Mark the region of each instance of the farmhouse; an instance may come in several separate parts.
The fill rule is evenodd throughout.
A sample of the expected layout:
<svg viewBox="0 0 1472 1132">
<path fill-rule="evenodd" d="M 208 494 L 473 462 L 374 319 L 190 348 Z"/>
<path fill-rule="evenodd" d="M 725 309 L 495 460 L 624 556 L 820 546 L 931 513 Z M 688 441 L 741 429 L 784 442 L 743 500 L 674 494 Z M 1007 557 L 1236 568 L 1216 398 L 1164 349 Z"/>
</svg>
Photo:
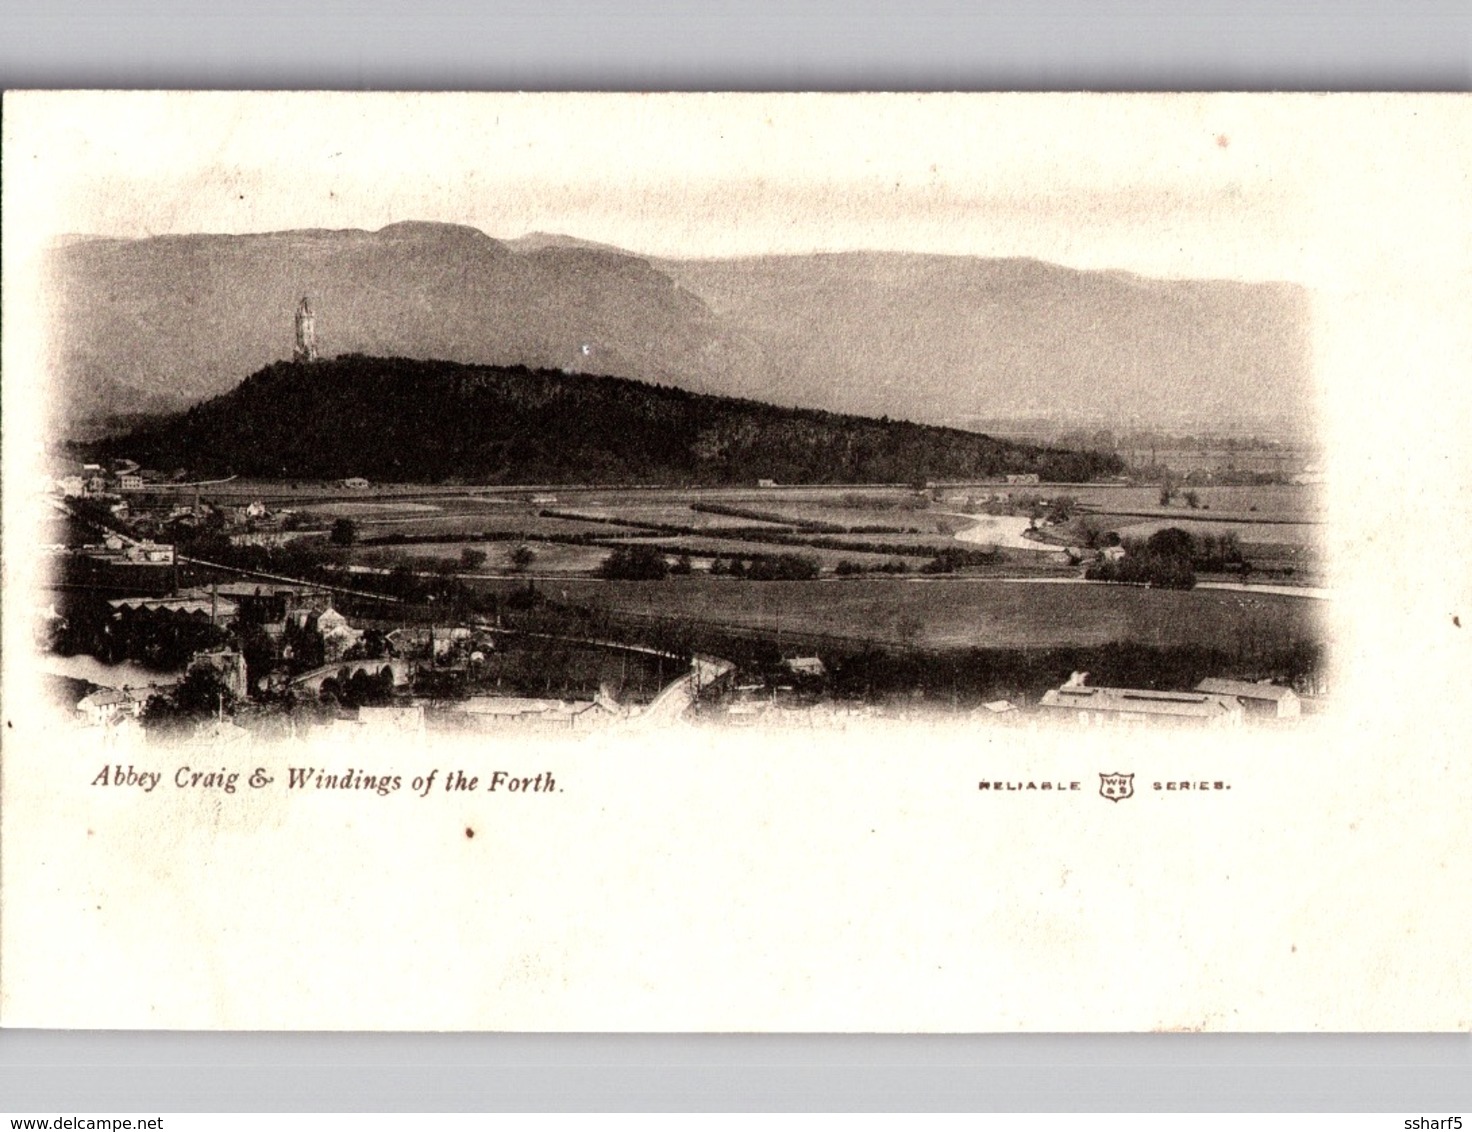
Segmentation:
<svg viewBox="0 0 1472 1132">
<path fill-rule="evenodd" d="M 1301 700 L 1292 689 L 1267 683 L 1257 683 L 1215 678 L 1209 678 L 1201 681 L 1197 686 L 1198 691 L 1236 698 L 1241 703 L 1248 715 L 1255 717 L 1286 718 L 1295 718 L 1301 715 Z"/>
<path fill-rule="evenodd" d="M 365 490 L 369 488 L 370 484 L 368 480 L 362 477 L 348 477 L 341 482 L 344 488 L 356 490 Z"/>
</svg>

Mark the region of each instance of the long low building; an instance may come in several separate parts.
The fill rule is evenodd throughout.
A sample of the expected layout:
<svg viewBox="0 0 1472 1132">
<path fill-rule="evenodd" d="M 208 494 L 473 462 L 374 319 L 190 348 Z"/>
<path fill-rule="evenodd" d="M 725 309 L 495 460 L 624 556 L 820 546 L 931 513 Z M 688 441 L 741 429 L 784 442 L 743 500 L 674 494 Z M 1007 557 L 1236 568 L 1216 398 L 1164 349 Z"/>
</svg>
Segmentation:
<svg viewBox="0 0 1472 1132">
<path fill-rule="evenodd" d="M 185 594 L 175 597 L 133 597 L 111 600 L 107 603 L 119 616 L 134 617 L 176 617 L 225 625 L 237 616 L 238 608 L 233 602 L 207 595 Z"/>
<path fill-rule="evenodd" d="M 1215 678 L 1201 680 L 1196 691 L 1232 697 L 1240 701 L 1249 715 L 1273 718 L 1295 718 L 1301 715 L 1301 700 L 1293 689 L 1269 683 L 1258 683 Z"/>
<path fill-rule="evenodd" d="M 1071 683 L 1045 693 L 1039 705 L 1045 714 L 1085 725 L 1112 725 L 1161 722 L 1208 727 L 1240 726 L 1244 721 L 1245 710 L 1237 698 L 1198 691 L 1181 692 L 1095 687 Z"/>
<path fill-rule="evenodd" d="M 507 728 L 567 730 L 602 726 L 622 718 L 623 713 L 601 696 L 592 701 L 574 701 L 492 696 L 474 696 L 462 702 L 454 713 L 480 731 Z"/>
</svg>

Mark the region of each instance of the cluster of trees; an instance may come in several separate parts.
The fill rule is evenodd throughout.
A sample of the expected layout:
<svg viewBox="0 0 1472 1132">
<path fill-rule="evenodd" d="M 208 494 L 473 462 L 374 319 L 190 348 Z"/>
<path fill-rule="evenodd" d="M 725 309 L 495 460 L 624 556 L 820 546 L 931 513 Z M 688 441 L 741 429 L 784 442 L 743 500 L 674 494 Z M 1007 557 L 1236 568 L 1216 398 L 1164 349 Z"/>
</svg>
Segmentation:
<svg viewBox="0 0 1472 1132">
<path fill-rule="evenodd" d="M 902 574 L 909 572 L 909 567 L 904 559 L 896 557 L 885 561 L 872 564 L 866 564 L 847 559 L 840 560 L 835 567 L 835 573 L 840 576 L 853 576 L 867 573 Z"/>
<path fill-rule="evenodd" d="M 1095 563 L 1086 568 L 1085 577 L 1091 580 L 1150 586 L 1158 588 L 1191 589 L 1196 585 L 1196 578 L 1189 559 L 1143 552 L 1128 555 L 1122 559 Z"/>
<path fill-rule="evenodd" d="M 670 574 L 670 568 L 664 554 L 659 548 L 645 545 L 617 547 L 601 564 L 599 571 L 601 577 L 612 580 L 662 580 Z"/>
<path fill-rule="evenodd" d="M 165 734 L 189 732 L 200 722 L 221 713 L 228 715 L 233 714 L 237 705 L 235 695 L 215 669 L 204 665 L 191 669 L 170 691 L 150 696 L 143 707 L 139 720 L 148 731 Z"/>
<path fill-rule="evenodd" d="M 431 568 L 442 573 L 452 573 L 458 570 L 468 571 L 479 571 L 486 566 L 489 556 L 486 551 L 476 547 L 466 546 L 461 549 L 458 558 L 446 558 L 421 560 Z M 537 560 L 537 553 L 527 544 L 521 543 L 512 550 L 508 557 L 509 564 L 516 571 L 527 571 Z"/>
<path fill-rule="evenodd" d="M 319 697 L 324 702 L 337 703 L 350 708 L 388 704 L 393 698 L 393 675 L 381 672 L 371 675 L 359 667 L 351 676 L 330 677 L 322 681 Z"/>
<path fill-rule="evenodd" d="M 1090 549 L 1097 549 L 1109 546 L 1118 546 L 1121 542 L 1120 534 L 1109 528 L 1098 516 L 1086 515 L 1078 523 L 1075 529 L 1084 546 Z"/>
<path fill-rule="evenodd" d="M 1204 508 L 1209 510 L 1209 504 L 1203 505 L 1199 492 L 1191 488 L 1183 490 L 1179 489 L 1174 478 L 1166 475 L 1162 480 L 1159 496 L 1159 503 L 1162 507 L 1172 505 L 1178 495 L 1188 508 L 1194 510 Z"/>
<path fill-rule="evenodd" d="M 1194 568 L 1199 571 L 1216 573 L 1229 572 L 1251 573 L 1252 566 L 1245 557 L 1237 533 L 1231 530 L 1219 532 L 1205 532 L 1192 537 L 1192 560 Z"/>
<path fill-rule="evenodd" d="M 1156 532 L 1143 542 L 1132 541 L 1125 544 L 1126 553 L 1122 558 L 1095 563 L 1086 570 L 1085 577 L 1094 580 L 1176 589 L 1192 589 L 1196 583 L 1193 561 L 1196 553 L 1196 541 L 1190 533 L 1179 528 L 1166 528 Z"/>
<path fill-rule="evenodd" d="M 805 581 L 814 579 L 819 575 L 821 567 L 818 559 L 812 555 L 784 554 L 773 555 L 759 554 L 748 558 L 734 557 L 727 559 L 718 558 L 713 561 L 710 570 L 711 575 L 723 575 L 755 581 Z"/>
<path fill-rule="evenodd" d="M 1047 522 L 1056 524 L 1066 522 L 1074 516 L 1078 509 L 1078 502 L 1075 497 L 1068 495 L 1060 495 L 1053 498 L 1043 505 L 1042 513 L 1039 517 Z"/>
<path fill-rule="evenodd" d="M 283 362 L 259 371 L 227 394 L 96 445 L 99 456 L 127 455 L 146 464 L 265 477 L 336 478 L 359 475 L 382 481 L 742 483 L 762 475 L 790 483 L 912 482 L 1033 472 L 1048 480 L 1084 481 L 1123 470 L 1119 456 L 1014 443 L 955 429 L 772 406 L 760 402 L 704 395 L 630 380 L 535 370 L 355 356 L 322 361 L 313 368 L 312 381 L 302 381 L 300 368 Z"/>
<path fill-rule="evenodd" d="M 919 572 L 925 574 L 946 574 L 967 569 L 994 565 L 1004 559 L 1002 553 L 994 548 L 975 549 L 963 547 L 941 548 L 934 553 L 930 560 L 919 567 Z M 909 573 L 909 567 L 904 559 L 896 557 L 873 565 L 867 565 L 849 560 L 841 560 L 835 568 L 835 574 L 847 576 L 869 573 L 900 574 Z"/>
<path fill-rule="evenodd" d="M 1062 524 L 1072 518 L 1078 512 L 1078 500 L 1072 495 L 1043 496 L 1037 493 L 1013 494 L 1009 500 L 993 500 L 982 508 L 988 513 L 1013 514 L 1027 514 L 1036 520 Z"/>
<path fill-rule="evenodd" d="M 943 550 L 920 568 L 922 573 L 931 574 L 951 573 L 963 569 L 993 565 L 1001 560 L 1001 553 L 995 549 L 974 549 L 957 547 Z"/>
</svg>

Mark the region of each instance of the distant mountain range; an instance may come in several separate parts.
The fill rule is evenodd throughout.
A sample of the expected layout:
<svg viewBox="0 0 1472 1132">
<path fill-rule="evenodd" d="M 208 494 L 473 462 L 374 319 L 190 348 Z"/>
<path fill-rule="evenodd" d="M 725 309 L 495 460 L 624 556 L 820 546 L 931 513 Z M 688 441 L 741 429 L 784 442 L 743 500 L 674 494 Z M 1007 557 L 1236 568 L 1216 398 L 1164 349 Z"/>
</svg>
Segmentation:
<svg viewBox="0 0 1472 1132">
<path fill-rule="evenodd" d="M 251 235 L 178 235 L 142 239 L 70 238 L 52 251 L 59 410 L 67 421 L 178 406 L 227 391 L 245 375 L 292 352 L 292 314 L 302 294 L 313 299 L 323 354 L 358 353 L 599 373 L 782 404 L 932 422 L 1042 415 L 1144 426 L 1302 417 L 1309 398 L 1308 293 L 1291 284 L 1149 279 L 1120 272 L 1079 271 L 1033 260 L 864 251 L 701 261 L 655 258 L 561 236 L 538 234 L 504 242 L 462 226 L 408 221 L 373 232 L 310 230 Z"/>
<path fill-rule="evenodd" d="M 1070 452 L 1012 443 L 965 431 L 773 406 L 611 377 L 356 355 L 315 362 L 275 362 L 226 394 L 92 446 L 98 455 L 126 457 L 156 469 L 291 479 L 364 477 L 395 482 L 753 484 L 761 477 L 788 483 L 884 483 L 977 478 L 1011 472 L 1036 473 L 1043 479 L 1082 480 L 1121 471 L 1121 462 L 1112 455 Z"/>
</svg>

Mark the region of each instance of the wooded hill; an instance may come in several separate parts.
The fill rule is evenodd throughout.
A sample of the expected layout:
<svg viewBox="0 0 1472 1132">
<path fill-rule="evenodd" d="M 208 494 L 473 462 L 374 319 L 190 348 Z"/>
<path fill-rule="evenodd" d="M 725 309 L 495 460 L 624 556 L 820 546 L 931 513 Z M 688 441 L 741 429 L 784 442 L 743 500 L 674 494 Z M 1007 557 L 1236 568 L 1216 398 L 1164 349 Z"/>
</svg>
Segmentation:
<svg viewBox="0 0 1472 1132">
<path fill-rule="evenodd" d="M 254 374 L 229 393 L 92 446 L 103 456 L 126 456 L 148 467 L 257 477 L 314 479 L 356 476 L 388 482 L 749 484 L 766 477 L 781 483 L 892 483 L 1036 472 L 1043 480 L 1080 481 L 1120 471 L 1120 460 L 1110 455 L 1017 444 L 962 430 L 780 407 L 622 379 L 538 370 L 351 355 L 307 364 L 276 363 Z"/>
</svg>

